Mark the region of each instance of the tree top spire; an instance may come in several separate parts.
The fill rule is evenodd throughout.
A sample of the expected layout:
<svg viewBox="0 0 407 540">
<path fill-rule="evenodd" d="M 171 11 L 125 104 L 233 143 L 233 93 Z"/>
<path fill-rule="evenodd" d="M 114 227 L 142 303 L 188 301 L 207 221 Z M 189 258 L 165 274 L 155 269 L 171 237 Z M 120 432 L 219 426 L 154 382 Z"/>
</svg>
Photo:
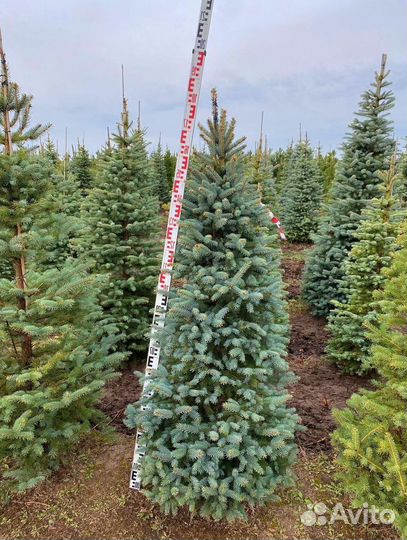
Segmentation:
<svg viewBox="0 0 407 540">
<path fill-rule="evenodd" d="M 219 117 L 218 110 L 218 96 L 216 88 L 211 89 L 212 109 L 212 119 L 214 127 L 217 128 L 218 124 Z"/>
<path fill-rule="evenodd" d="M 7 63 L 0 29 L 0 53 L 1 75 L 0 115 L 0 144 L 4 146 L 4 152 L 7 154 L 13 154 L 13 143 L 20 147 L 28 141 L 35 141 L 50 128 L 51 124 L 42 125 L 38 124 L 33 127 L 29 127 L 32 102 L 33 96 L 28 94 L 21 94 L 18 84 L 9 81 L 9 68 Z"/>
</svg>

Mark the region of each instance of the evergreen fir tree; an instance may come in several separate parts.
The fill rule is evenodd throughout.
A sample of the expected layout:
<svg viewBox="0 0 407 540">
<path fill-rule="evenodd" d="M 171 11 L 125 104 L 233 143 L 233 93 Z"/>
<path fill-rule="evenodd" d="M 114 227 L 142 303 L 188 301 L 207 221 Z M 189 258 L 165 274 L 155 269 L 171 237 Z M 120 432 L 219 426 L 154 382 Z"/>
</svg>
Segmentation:
<svg viewBox="0 0 407 540">
<path fill-rule="evenodd" d="M 164 155 L 164 165 L 165 163 L 166 172 L 168 187 L 169 192 L 173 191 L 172 190 L 174 176 L 175 172 L 177 156 L 174 154 L 167 148 L 167 149 Z"/>
<path fill-rule="evenodd" d="M 210 155 L 200 155 L 201 166 L 192 170 L 188 182 L 176 270 L 177 286 L 170 300 L 170 309 L 160 338 L 162 360 L 156 373 L 149 381 L 148 389 L 153 392 L 140 400 L 141 408 L 129 407 L 127 424 L 142 426 L 146 453 L 142 463 L 142 481 L 146 495 L 166 512 L 174 512 L 186 504 L 191 512 L 219 519 L 244 518 L 246 505 L 258 505 L 276 499 L 275 491 L 280 486 L 288 485 L 292 479 L 290 468 L 296 457 L 295 433 L 299 417 L 285 404 L 290 397 L 284 387 L 294 379 L 285 360 L 287 341 L 287 316 L 279 267 L 279 256 L 267 213 L 259 203 L 257 191 L 245 180 L 243 166 L 243 140 L 234 138 L 235 121 L 227 122 L 225 110 L 218 114 L 217 99 L 213 93 L 213 118 L 201 131 Z"/>
<path fill-rule="evenodd" d="M 323 155 L 320 147 L 318 147 L 317 152 L 316 162 L 319 169 L 323 177 L 324 195 L 324 201 L 330 201 L 331 191 L 334 183 L 338 161 L 335 150 L 329 151 L 327 154 Z"/>
<path fill-rule="evenodd" d="M 359 506 L 366 502 L 380 509 L 392 509 L 396 514 L 395 524 L 403 538 L 407 538 L 407 339 L 406 324 L 407 302 L 407 223 L 405 223 L 400 241 L 400 250 L 396 253 L 391 268 L 385 270 L 386 280 L 384 291 L 379 292 L 376 297 L 380 308 L 380 313 L 377 324 L 371 327 L 369 338 L 372 342 L 372 351 L 371 364 L 378 372 L 381 377 L 375 390 L 362 390 L 350 398 L 344 411 L 336 411 L 335 416 L 338 427 L 332 438 L 338 452 L 338 458 L 341 469 L 340 477 L 348 492 L 353 495 L 355 504 Z"/>
<path fill-rule="evenodd" d="M 164 156 L 162 153 L 161 143 L 159 141 L 156 151 L 152 154 L 151 158 L 153 169 L 153 173 L 157 186 L 157 192 L 159 200 L 161 204 L 170 203 L 170 190 L 168 185 L 167 172 Z"/>
<path fill-rule="evenodd" d="M 262 136 L 255 153 L 248 156 L 248 164 L 246 174 L 249 182 L 255 186 L 259 194 L 261 202 L 266 205 L 275 209 L 277 203 L 277 199 L 273 176 L 273 168 L 271 162 L 270 151 L 265 144 L 263 148 Z"/>
<path fill-rule="evenodd" d="M 93 261 L 95 272 L 109 274 L 109 281 L 103 289 L 100 298 L 106 320 L 117 327 L 120 335 L 118 346 L 120 350 L 129 354 L 147 347 L 145 335 L 151 322 L 149 311 L 152 305 L 159 270 L 160 232 L 159 202 L 156 196 L 146 149 L 143 132 L 139 130 L 132 131 L 127 112 L 127 100 L 122 115 L 122 122 L 119 126 L 119 134 L 115 136 L 115 146 L 103 169 L 97 185 L 90 193 L 84 205 L 84 218 L 87 223 L 87 230 L 81 242 L 82 248 Z"/>
<path fill-rule="evenodd" d="M 60 269 L 43 270 L 37 261 L 47 257 L 48 243 L 52 239 L 52 221 L 47 232 L 36 227 L 37 221 L 44 221 L 44 214 L 49 211 L 49 200 L 46 195 L 50 185 L 50 176 L 47 162 L 20 150 L 12 155 L 0 155 L 0 217 L 2 224 L 0 248 L 2 255 L 16 271 L 16 278 L 0 279 L 0 397 L 0 460 L 6 460 L 7 468 L 3 469 L 5 482 L 11 482 L 11 487 L 20 491 L 33 487 L 58 466 L 67 449 L 92 427 L 101 416 L 96 407 L 103 385 L 113 374 L 113 367 L 122 358 L 107 353 L 114 343 L 113 329 L 104 328 L 105 338 L 97 331 L 96 323 L 100 318 L 95 298 L 98 290 L 98 278 L 88 275 L 85 269 L 76 264 L 66 264 Z M 15 231 L 20 222 L 25 226 L 17 238 Z"/>
<path fill-rule="evenodd" d="M 91 189 L 99 187 L 99 181 L 103 176 L 105 167 L 108 162 L 114 151 L 114 147 L 111 134 L 109 128 L 107 130 L 107 140 L 100 150 L 96 151 L 92 166 L 92 187 Z"/>
<path fill-rule="evenodd" d="M 22 94 L 17 83 L 9 81 L 8 67 L 2 42 L 2 37 L 0 31 L 0 52 L 1 74 L 1 84 L 2 90 L 0 94 L 0 145 L 2 145 L 6 154 L 13 153 L 13 146 L 20 148 L 28 144 L 35 141 L 50 128 L 50 124 L 43 125 L 39 124 L 30 127 L 30 115 L 33 96 L 25 93 Z"/>
<path fill-rule="evenodd" d="M 0 458 L 5 466 L 2 471 L 4 478 L 18 491 L 33 487 L 58 465 L 67 448 L 92 427 L 92 420 L 101 417 L 95 406 L 105 381 L 113 375 L 113 365 L 119 361 L 120 355 L 108 355 L 107 350 L 113 345 L 114 333 L 105 339 L 95 331 L 95 320 L 99 317 L 95 299 L 98 278 L 88 276 L 82 267 L 71 265 L 47 271 L 40 269 L 37 261 L 43 258 L 52 235 L 52 214 L 48 194 L 51 184 L 51 160 L 43 155 L 36 155 L 20 148 L 25 143 L 35 141 L 47 127 L 38 125 L 31 129 L 28 124 L 32 97 L 19 93 L 17 85 L 8 81 L 8 70 L 0 40 L 3 83 L 2 88 L 0 140 L 4 147 L 4 153 L 0 155 L 0 256 L 14 272 L 11 276 L 0 275 Z"/>
<path fill-rule="evenodd" d="M 331 336 L 328 346 L 327 351 L 331 359 L 346 372 L 360 374 L 369 369 L 370 348 L 371 344 L 367 334 L 367 324 L 376 321 L 377 313 L 373 295 L 375 291 L 381 289 L 385 282 L 385 277 L 381 269 L 390 266 L 393 254 L 397 247 L 396 240 L 399 230 L 399 217 L 393 196 L 393 188 L 397 177 L 395 171 L 395 155 L 388 171 L 382 175 L 386 191 L 380 199 L 374 199 L 371 206 L 362 211 L 362 219 L 355 234 L 356 242 L 353 246 L 347 259 L 344 264 L 344 277 L 341 284 L 341 290 L 346 298 L 344 302 L 334 302 L 335 308 L 331 313 L 329 319 L 329 328 Z"/>
<path fill-rule="evenodd" d="M 285 150 L 281 149 L 271 153 L 270 158 L 272 166 L 272 176 L 274 180 L 274 187 L 278 203 L 277 207 L 279 206 L 279 202 L 282 195 L 286 186 L 287 178 L 287 167 L 291 157 L 293 150 L 293 143 Z"/>
<path fill-rule="evenodd" d="M 83 200 L 82 190 L 79 181 L 76 176 L 72 174 L 66 164 L 66 160 L 60 160 L 54 144 L 49 137 L 47 143 L 41 148 L 41 155 L 49 160 L 51 166 L 50 171 L 51 184 L 47 196 L 53 209 L 53 238 L 44 254 L 46 259 L 37 262 L 45 269 L 63 266 L 68 258 L 76 258 L 78 249 L 76 243 L 82 232 L 84 225 L 81 215 L 81 207 Z M 42 227 L 41 221 L 37 226 Z"/>
<path fill-rule="evenodd" d="M 0 53 L 1 75 L 0 114 L 0 143 L 3 147 L 3 153 L 12 157 L 15 147 L 20 148 L 39 139 L 51 126 L 38 124 L 33 127 L 29 126 L 31 107 L 33 96 L 21 92 L 18 84 L 9 80 L 9 72 L 2 40 L 2 35 L 0 30 Z M 14 249 L 9 244 L 8 231 L 5 223 L 0 218 L 0 278 L 10 279 L 14 276 L 21 289 L 24 290 L 25 284 L 23 277 L 25 272 L 25 263 L 24 254 L 16 261 L 14 267 L 9 257 L 7 257 L 7 252 Z M 15 229 L 15 239 L 17 243 L 21 243 L 24 231 L 22 221 L 17 221 Z M 26 336 L 27 347 L 29 347 L 30 337 Z"/>
<path fill-rule="evenodd" d="M 311 307 L 313 314 L 320 316 L 327 316 L 332 308 L 332 300 L 344 301 L 344 297 L 339 288 L 344 272 L 343 263 L 356 239 L 354 234 L 360 222 L 362 210 L 368 205 L 373 198 L 380 196 L 380 186 L 382 182 L 377 173 L 387 169 L 393 145 L 391 137 L 391 122 L 387 119 L 388 110 L 392 108 L 394 103 L 393 93 L 389 90 L 384 56 L 380 73 L 377 73 L 372 88 L 363 94 L 357 118 L 350 124 L 351 132 L 344 145 L 343 157 L 332 192 L 332 201 L 327 207 L 315 240 L 316 246 L 310 257 L 306 268 L 304 284 L 304 298 Z"/>
<path fill-rule="evenodd" d="M 86 196 L 92 187 L 93 183 L 92 164 L 92 160 L 90 156 L 88 151 L 84 145 L 78 144 L 78 147 L 70 163 L 70 171 L 75 177 L 79 185 L 83 195 Z"/>
<path fill-rule="evenodd" d="M 51 175 L 52 184 L 48 196 L 55 212 L 53 226 L 53 240 L 46 252 L 45 259 L 41 261 L 44 268 L 62 267 L 68 259 L 74 259 L 78 257 L 79 251 L 79 240 L 82 236 L 85 225 L 82 213 L 83 193 L 80 187 L 78 179 L 74 175 L 68 171 L 62 172 L 54 168 Z"/>
<path fill-rule="evenodd" d="M 54 143 L 50 138 L 49 135 L 46 144 L 42 147 L 41 152 L 52 164 L 56 169 L 59 165 L 60 161 L 58 153 Z"/>
<path fill-rule="evenodd" d="M 398 170 L 400 178 L 395 187 L 395 196 L 398 200 L 403 208 L 407 208 L 407 151 L 406 150 L 399 156 L 398 165 Z"/>
<path fill-rule="evenodd" d="M 312 150 L 307 141 L 303 142 L 301 141 L 294 146 L 287 170 L 286 187 L 281 198 L 282 216 L 281 216 L 288 239 L 293 242 L 309 242 L 313 234 L 317 228 L 323 190 L 323 181 L 322 176 L 315 162 Z"/>
</svg>

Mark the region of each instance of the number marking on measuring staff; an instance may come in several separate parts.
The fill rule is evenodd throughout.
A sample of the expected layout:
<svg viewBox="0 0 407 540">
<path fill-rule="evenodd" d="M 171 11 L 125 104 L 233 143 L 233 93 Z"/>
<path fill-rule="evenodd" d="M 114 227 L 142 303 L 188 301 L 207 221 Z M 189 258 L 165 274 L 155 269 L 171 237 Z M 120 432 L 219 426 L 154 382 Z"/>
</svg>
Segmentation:
<svg viewBox="0 0 407 540">
<path fill-rule="evenodd" d="M 177 158 L 173 187 L 165 240 L 163 256 L 154 311 L 143 389 L 143 395 L 147 395 L 147 388 L 150 376 L 157 369 L 160 358 L 160 347 L 155 335 L 158 329 L 163 328 L 168 305 L 169 292 L 171 287 L 172 273 L 178 236 L 182 205 L 196 119 L 201 85 L 206 55 L 206 51 L 214 0 L 202 0 L 196 37 L 187 89 L 187 97 L 180 139 L 180 148 Z M 140 473 L 141 461 L 145 454 L 145 449 L 143 443 L 143 432 L 139 429 L 137 433 L 130 482 L 130 489 L 141 490 L 141 480 Z"/>
</svg>

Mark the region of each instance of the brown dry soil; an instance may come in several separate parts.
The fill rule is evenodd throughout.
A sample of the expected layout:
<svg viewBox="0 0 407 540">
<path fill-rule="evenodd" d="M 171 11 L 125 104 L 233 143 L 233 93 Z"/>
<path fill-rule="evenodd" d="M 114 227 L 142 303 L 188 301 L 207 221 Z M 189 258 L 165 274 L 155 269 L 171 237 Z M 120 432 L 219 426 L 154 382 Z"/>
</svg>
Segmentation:
<svg viewBox="0 0 407 540">
<path fill-rule="evenodd" d="M 110 425 L 120 432 L 132 435 L 132 431 L 127 428 L 123 422 L 127 405 L 138 400 L 141 394 L 141 387 L 138 382 L 138 379 L 134 376 L 134 371 L 144 371 L 145 360 L 143 362 L 125 366 L 122 371 L 121 377 L 110 382 L 107 386 L 101 404 L 101 409 L 110 419 Z"/>
<path fill-rule="evenodd" d="M 369 378 L 342 374 L 334 365 L 328 362 L 324 354 L 328 336 L 324 320 L 312 316 L 300 299 L 302 276 L 306 255 L 311 246 L 298 244 L 284 247 L 283 267 L 284 277 L 287 287 L 290 310 L 291 334 L 288 360 L 291 368 L 300 380 L 290 389 L 293 396 L 291 403 L 295 406 L 307 430 L 298 436 L 298 442 L 300 447 L 312 452 L 324 451 L 331 452 L 330 436 L 335 426 L 331 412 L 335 408 L 343 408 L 348 398 L 361 387 L 371 386 Z"/>
<path fill-rule="evenodd" d="M 337 370 L 335 366 L 326 361 L 324 351 L 328 336 L 325 326 L 325 321 L 312 316 L 300 299 L 302 274 L 307 251 L 311 246 L 300 244 L 284 246 L 283 268 L 285 282 L 287 286 L 291 324 L 291 337 L 288 360 L 292 369 L 300 380 L 290 389 L 293 396 L 291 403 L 296 407 L 307 430 L 298 436 L 298 442 L 300 447 L 312 452 L 319 451 L 331 451 L 330 435 L 334 428 L 331 412 L 332 408 L 342 408 L 346 401 L 358 388 L 370 384 L 368 379 L 355 376 L 344 375 Z M 112 381 L 107 388 L 101 408 L 111 419 L 111 425 L 117 430 L 123 433 L 132 434 L 124 425 L 123 420 L 127 404 L 136 401 L 139 397 L 141 389 L 133 373 L 135 369 L 141 371 L 144 366 L 144 358 L 142 363 L 125 367 L 120 379 Z"/>
<path fill-rule="evenodd" d="M 124 371 L 123 376 L 109 385 L 101 408 L 110 416 L 110 423 L 119 432 L 110 438 L 95 431 L 70 454 L 68 461 L 57 473 L 29 493 L 15 497 L 7 504 L 0 506 L 0 539 L 126 539 L 148 540 L 153 539 L 223 539 L 342 539 L 395 539 L 399 537 L 390 526 L 357 525 L 351 526 L 339 521 L 332 524 L 307 526 L 301 524 L 300 515 L 312 504 L 323 502 L 330 508 L 340 501 L 345 507 L 350 504 L 348 497 L 334 479 L 335 467 L 329 440 L 333 425 L 331 414 L 332 407 L 343 406 L 347 398 L 361 385 L 367 385 L 368 381 L 342 375 L 323 358 L 323 351 L 327 336 L 323 321 L 313 318 L 299 299 L 301 276 L 307 246 L 284 246 L 284 269 L 288 288 L 292 330 L 289 358 L 290 365 L 300 379 L 291 389 L 293 396 L 292 402 L 297 408 L 307 431 L 299 436 L 299 462 L 296 468 L 297 484 L 281 493 L 281 501 L 250 511 L 247 522 L 215 522 L 197 517 L 191 518 L 185 510 L 175 516 L 165 516 L 141 494 L 128 490 L 129 467 L 133 450 L 133 438 L 123 426 L 122 420 L 126 404 L 138 398 L 140 392 L 130 368 Z"/>
</svg>

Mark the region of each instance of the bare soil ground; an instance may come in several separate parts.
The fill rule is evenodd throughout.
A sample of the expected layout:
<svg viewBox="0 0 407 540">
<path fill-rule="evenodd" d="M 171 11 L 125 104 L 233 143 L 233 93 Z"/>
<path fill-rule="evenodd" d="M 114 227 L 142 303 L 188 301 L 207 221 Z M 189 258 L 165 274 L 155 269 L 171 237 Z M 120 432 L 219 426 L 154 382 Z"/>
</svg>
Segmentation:
<svg viewBox="0 0 407 540">
<path fill-rule="evenodd" d="M 322 452 L 316 454 L 301 452 L 299 462 L 296 468 L 297 480 L 296 487 L 283 491 L 281 501 L 249 512 L 249 520 L 232 523 L 211 521 L 196 517 L 192 519 L 185 510 L 176 516 L 165 516 L 142 495 L 128 489 L 129 467 L 133 451 L 133 436 L 118 433 L 115 441 L 106 441 L 95 432 L 77 452 L 72 454 L 68 464 L 37 488 L 26 494 L 15 498 L 11 503 L 0 508 L 0 539 L 83 540 L 244 540 L 336 540 L 341 539 L 362 540 L 397 540 L 397 536 L 389 526 L 352 526 L 339 522 L 322 526 L 305 526 L 300 521 L 301 514 L 307 510 L 307 505 L 323 502 L 331 509 L 340 501 L 346 508 L 349 503 L 347 497 L 333 479 L 335 469 L 331 459 Z"/>
<path fill-rule="evenodd" d="M 330 451 L 330 435 L 334 428 L 331 412 L 332 408 L 342 408 L 352 393 L 369 384 L 369 379 L 355 376 L 344 375 L 333 365 L 326 361 L 324 351 L 328 337 L 324 320 L 313 317 L 300 299 L 302 275 L 306 254 L 311 246 L 302 244 L 289 244 L 284 247 L 283 270 L 288 293 L 291 325 L 291 339 L 288 360 L 291 368 L 299 378 L 297 382 L 291 389 L 293 396 L 292 404 L 296 407 L 307 430 L 298 436 L 298 444 L 309 452 Z M 132 434 L 123 424 L 126 405 L 139 399 L 141 388 L 133 373 L 134 370 L 143 371 L 145 361 L 143 357 L 140 363 L 125 367 L 120 379 L 112 381 L 107 387 L 101 408 L 111 419 L 111 425 L 117 430 L 123 433 Z"/>
<path fill-rule="evenodd" d="M 331 459 L 322 452 L 318 454 L 301 453 L 299 463 L 296 468 L 297 486 L 282 492 L 280 502 L 257 508 L 249 514 L 248 520 L 231 523 L 212 521 L 197 517 L 193 518 L 184 510 L 175 516 L 165 516 L 140 493 L 136 493 L 128 489 L 129 470 L 133 449 L 133 437 L 119 432 L 114 441 L 105 441 L 97 432 L 71 454 L 70 461 L 53 476 L 31 492 L 13 499 L 11 503 L 0 508 L 0 538 L 6 540 L 16 539 L 69 540 L 105 539 L 148 540 L 156 539 L 187 540 L 316 539 L 357 539 L 374 540 L 399 538 L 390 526 L 351 526 L 338 521 L 333 524 L 306 526 L 301 523 L 300 517 L 307 509 L 307 505 L 323 501 L 331 510 L 338 501 L 346 507 L 350 503 L 347 497 L 333 479 L 334 467 Z"/>
<path fill-rule="evenodd" d="M 347 399 L 358 387 L 369 385 L 369 380 L 343 375 L 324 358 L 324 349 L 327 338 L 324 322 L 311 316 L 299 298 L 305 254 L 310 246 L 296 245 L 285 245 L 283 267 L 288 288 L 292 335 L 289 352 L 290 366 L 300 379 L 291 389 L 293 398 L 291 403 L 295 405 L 307 430 L 298 436 L 299 450 L 299 461 L 296 467 L 297 481 L 296 486 L 281 493 L 281 501 L 251 511 L 246 522 L 227 523 L 210 521 L 181 512 L 176 516 L 165 516 L 142 495 L 128 490 L 129 471 L 133 449 L 134 435 L 129 433 L 122 423 L 125 407 L 139 397 L 140 388 L 132 372 L 135 366 L 126 368 L 121 378 L 109 384 L 101 408 L 110 416 L 110 425 L 116 428 L 117 434 L 110 440 L 96 431 L 70 455 L 68 462 L 53 476 L 37 488 L 0 506 L 0 539 L 107 539 L 129 539 L 149 540 L 154 538 L 180 540 L 198 539 L 206 540 L 293 539 L 395 539 L 399 537 L 390 526 L 357 525 L 352 527 L 340 521 L 332 524 L 307 526 L 301 523 L 300 516 L 309 506 L 323 501 L 331 510 L 338 501 L 346 507 L 350 505 L 347 495 L 334 479 L 335 465 L 330 444 L 330 434 L 334 427 L 331 413 L 332 407 L 342 407 Z"/>
<path fill-rule="evenodd" d="M 302 276 L 306 255 L 311 246 L 300 244 L 295 245 L 287 245 L 284 249 L 283 265 L 284 277 L 287 287 L 289 301 L 291 330 L 291 337 L 288 360 L 291 368 L 299 378 L 297 382 L 291 389 L 293 396 L 291 403 L 295 406 L 307 430 L 299 434 L 298 439 L 299 446 L 311 452 L 317 452 L 322 451 L 331 452 L 330 436 L 335 426 L 331 413 L 333 408 L 343 408 L 348 398 L 360 388 L 370 386 L 369 378 L 342 374 L 333 364 L 329 363 L 324 353 L 328 337 L 325 320 L 313 316 L 300 299 Z"/>
<path fill-rule="evenodd" d="M 105 390 L 103 399 L 100 407 L 105 414 L 110 418 L 110 425 L 118 431 L 122 433 L 132 434 L 132 431 L 127 428 L 123 423 L 126 408 L 129 403 L 133 403 L 139 399 L 141 394 L 141 387 L 136 376 L 134 375 L 134 371 L 143 371 L 145 366 L 145 358 L 137 364 L 125 365 L 120 378 L 110 381 Z"/>
</svg>

